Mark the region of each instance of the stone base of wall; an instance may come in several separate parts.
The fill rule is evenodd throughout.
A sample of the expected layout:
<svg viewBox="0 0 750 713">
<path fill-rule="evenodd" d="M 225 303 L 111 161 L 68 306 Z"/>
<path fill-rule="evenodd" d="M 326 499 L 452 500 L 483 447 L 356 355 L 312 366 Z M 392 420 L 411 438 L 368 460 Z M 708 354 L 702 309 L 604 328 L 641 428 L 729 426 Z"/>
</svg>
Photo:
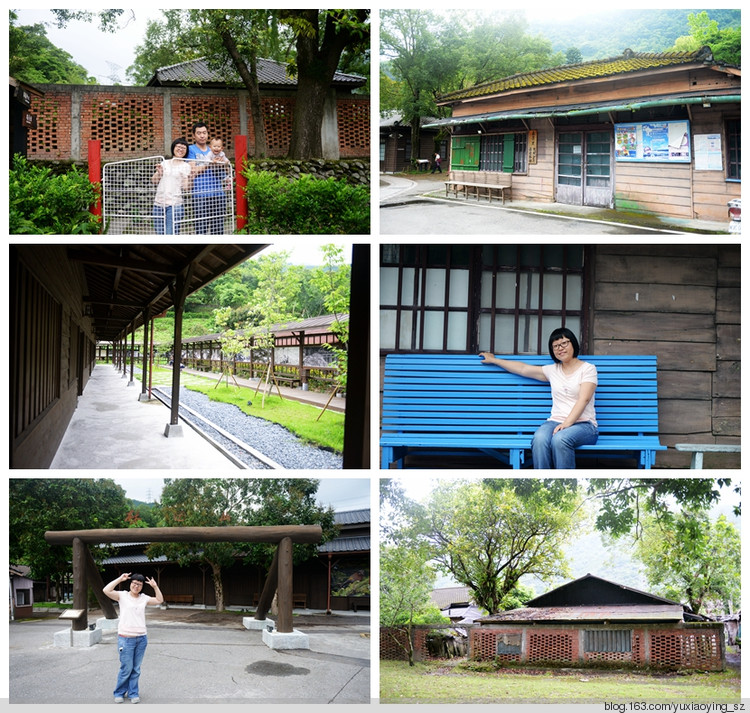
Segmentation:
<svg viewBox="0 0 750 713">
<path fill-rule="evenodd" d="M 306 161 L 282 159 L 249 160 L 247 164 L 254 167 L 258 170 L 270 172 L 282 177 L 295 179 L 304 174 L 309 174 L 315 177 L 323 179 L 331 178 L 342 179 L 353 185 L 370 185 L 370 161 L 365 159 L 335 160 L 314 159 Z"/>
</svg>

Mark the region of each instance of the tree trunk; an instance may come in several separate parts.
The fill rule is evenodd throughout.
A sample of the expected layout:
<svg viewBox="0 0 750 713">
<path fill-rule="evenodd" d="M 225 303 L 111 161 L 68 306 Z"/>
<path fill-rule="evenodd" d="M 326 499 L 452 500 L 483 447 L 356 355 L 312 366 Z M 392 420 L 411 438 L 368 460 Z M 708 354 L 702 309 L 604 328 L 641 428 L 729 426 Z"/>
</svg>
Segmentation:
<svg viewBox="0 0 750 713">
<path fill-rule="evenodd" d="M 254 52 L 246 59 L 250 64 L 250 70 L 248 70 L 245 58 L 241 55 L 232 36 L 227 29 L 220 33 L 222 42 L 230 55 L 234 65 L 243 81 L 249 93 L 250 99 L 251 116 L 254 130 L 254 146 L 253 157 L 266 157 L 267 149 L 262 107 L 257 76 L 257 57 Z"/>
<path fill-rule="evenodd" d="M 221 565 L 211 562 L 212 574 L 214 582 L 216 605 L 216 613 L 225 611 L 223 584 L 221 570 Z"/>
<path fill-rule="evenodd" d="M 296 40 L 297 58 L 297 93 L 289 153 L 290 158 L 299 159 L 322 158 L 322 144 L 321 133 L 326 97 L 329 90 L 343 50 L 356 39 L 354 31 L 343 24 L 339 24 L 334 11 L 327 11 L 325 25 L 321 33 L 317 9 L 301 10 L 286 10 L 281 13 L 282 18 L 296 20 L 304 24 L 309 31 L 298 31 Z M 361 23 L 365 21 L 369 11 L 357 9 L 356 14 Z"/>
</svg>

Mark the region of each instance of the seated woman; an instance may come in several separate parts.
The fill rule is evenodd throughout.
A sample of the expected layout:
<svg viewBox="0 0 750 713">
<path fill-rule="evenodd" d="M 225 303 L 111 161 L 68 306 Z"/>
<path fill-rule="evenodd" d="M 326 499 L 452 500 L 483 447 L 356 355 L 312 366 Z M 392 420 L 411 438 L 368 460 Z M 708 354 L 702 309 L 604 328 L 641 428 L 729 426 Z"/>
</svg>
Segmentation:
<svg viewBox="0 0 750 713">
<path fill-rule="evenodd" d="M 548 344 L 550 355 L 555 363 L 539 366 L 517 361 L 497 358 L 487 352 L 479 353 L 485 365 L 494 364 L 512 373 L 550 383 L 552 396 L 552 409 L 549 419 L 539 427 L 532 440 L 532 454 L 534 469 L 575 469 L 575 447 L 597 443 L 598 433 L 594 403 L 594 393 L 598 382 L 596 367 L 578 359 L 579 343 L 573 332 L 566 328 L 558 328 L 551 333 Z"/>
</svg>

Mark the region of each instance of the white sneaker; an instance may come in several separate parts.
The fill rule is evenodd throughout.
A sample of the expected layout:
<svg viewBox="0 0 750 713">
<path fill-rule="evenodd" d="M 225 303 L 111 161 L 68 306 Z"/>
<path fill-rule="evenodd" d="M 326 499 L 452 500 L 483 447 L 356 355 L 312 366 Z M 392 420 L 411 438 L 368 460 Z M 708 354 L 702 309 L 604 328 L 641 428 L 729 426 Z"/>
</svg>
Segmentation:
<svg viewBox="0 0 750 713">
<path fill-rule="evenodd" d="M 124 698 L 122 697 L 115 697 L 114 699 L 114 703 L 116 704 L 120 704 L 124 702 Z"/>
<path fill-rule="evenodd" d="M 132 704 L 136 704 L 140 703 L 140 697 L 133 697 L 130 699 Z"/>
</svg>

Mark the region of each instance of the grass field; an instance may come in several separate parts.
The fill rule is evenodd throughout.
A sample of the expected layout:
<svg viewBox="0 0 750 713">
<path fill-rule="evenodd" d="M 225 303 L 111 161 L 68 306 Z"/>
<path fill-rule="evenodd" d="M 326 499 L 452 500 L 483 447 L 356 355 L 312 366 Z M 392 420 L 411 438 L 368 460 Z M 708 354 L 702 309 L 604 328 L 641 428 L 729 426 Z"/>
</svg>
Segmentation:
<svg viewBox="0 0 750 713">
<path fill-rule="evenodd" d="M 640 701 L 659 702 L 740 702 L 740 675 L 738 670 L 715 672 L 650 673 L 631 671 L 597 671 L 589 669 L 521 670 L 506 669 L 484 673 L 473 672 L 459 662 L 445 661 L 420 663 L 411 668 L 403 662 L 380 661 L 380 703 L 458 704 L 475 703 L 595 703 Z"/>
<path fill-rule="evenodd" d="M 226 381 L 217 386 L 216 380 L 198 376 L 183 371 L 181 375 L 181 386 L 205 394 L 212 400 L 233 404 L 245 413 L 276 423 L 286 428 L 304 441 L 339 453 L 343 452 L 344 424 L 345 417 L 343 413 L 326 410 L 317 421 L 322 409 L 290 399 L 281 399 L 273 393 L 266 397 L 263 407 L 261 391 L 256 396 L 254 388 L 227 386 Z M 153 386 L 171 386 L 172 368 L 156 367 L 153 373 Z"/>
</svg>

